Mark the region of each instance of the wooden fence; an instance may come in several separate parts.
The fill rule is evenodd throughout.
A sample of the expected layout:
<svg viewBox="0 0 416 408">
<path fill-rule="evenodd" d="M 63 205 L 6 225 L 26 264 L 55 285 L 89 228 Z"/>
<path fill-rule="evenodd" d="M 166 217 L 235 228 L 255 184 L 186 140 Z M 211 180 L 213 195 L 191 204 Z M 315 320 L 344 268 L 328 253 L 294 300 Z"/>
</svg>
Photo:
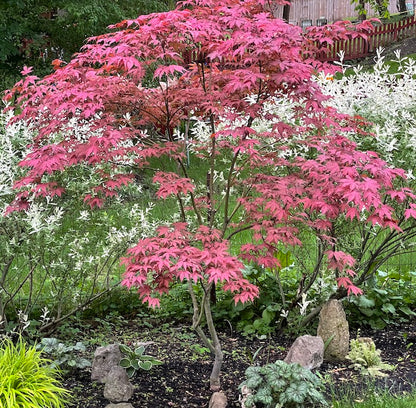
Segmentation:
<svg viewBox="0 0 416 408">
<path fill-rule="evenodd" d="M 332 45 L 328 50 L 324 51 L 317 56 L 318 60 L 330 62 L 339 60 L 339 52 L 344 50 L 344 60 L 349 60 L 367 57 L 368 56 L 374 54 L 379 47 L 384 47 L 408 37 L 416 36 L 416 20 L 415 15 L 396 22 L 378 25 L 372 32 L 367 35 L 367 39 L 361 38 L 356 38 L 351 40 L 339 41 Z"/>
</svg>

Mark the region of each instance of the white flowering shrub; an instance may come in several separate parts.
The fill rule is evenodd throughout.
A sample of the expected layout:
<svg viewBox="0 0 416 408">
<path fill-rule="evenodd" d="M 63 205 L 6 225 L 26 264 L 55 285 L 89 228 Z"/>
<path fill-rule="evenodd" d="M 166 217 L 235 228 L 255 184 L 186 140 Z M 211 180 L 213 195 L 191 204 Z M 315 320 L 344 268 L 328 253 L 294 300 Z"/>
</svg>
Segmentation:
<svg viewBox="0 0 416 408">
<path fill-rule="evenodd" d="M 51 325 L 115 287 L 120 282 L 121 271 L 119 259 L 129 245 L 144 237 L 154 233 L 156 222 L 151 220 L 152 203 L 146 203 L 146 209 L 128 199 L 128 195 L 137 195 L 141 193 L 140 185 L 133 185 L 126 189 L 126 198 L 115 198 L 110 210 L 91 210 L 78 199 L 78 192 L 88 184 L 92 182 L 86 169 L 72 169 L 61 176 L 72 180 L 67 184 L 69 192 L 58 200 L 29 197 L 30 207 L 26 212 L 12 212 L 6 215 L 6 210 L 14 196 L 13 184 L 23 173 L 18 164 L 25 154 L 26 146 L 32 141 L 32 135 L 21 122 L 5 127 L 9 114 L 0 113 L 0 322 L 4 328 L 11 328 L 12 324 L 19 324 L 22 320 L 19 316 L 26 316 L 24 324 L 20 324 L 20 328 L 26 328 L 34 317 L 40 321 L 42 310 L 48 309 L 48 319 L 43 322 L 47 325 Z"/>
<path fill-rule="evenodd" d="M 392 165 L 407 170 L 409 176 L 412 180 L 416 162 L 416 60 L 409 58 L 401 58 L 399 50 L 395 55 L 397 67 L 397 72 L 393 72 L 382 54 L 383 49 L 379 49 L 375 60 L 375 64 L 372 70 L 365 69 L 361 66 L 352 67 L 353 75 L 344 75 L 340 78 L 322 75 L 317 79 L 325 94 L 331 96 L 328 104 L 347 114 L 360 116 L 370 122 L 370 129 L 374 134 L 373 138 L 363 138 L 359 135 L 351 135 L 357 144 L 366 149 L 370 149 L 378 152 L 382 158 Z M 348 67 L 343 65 L 344 74 Z"/>
</svg>

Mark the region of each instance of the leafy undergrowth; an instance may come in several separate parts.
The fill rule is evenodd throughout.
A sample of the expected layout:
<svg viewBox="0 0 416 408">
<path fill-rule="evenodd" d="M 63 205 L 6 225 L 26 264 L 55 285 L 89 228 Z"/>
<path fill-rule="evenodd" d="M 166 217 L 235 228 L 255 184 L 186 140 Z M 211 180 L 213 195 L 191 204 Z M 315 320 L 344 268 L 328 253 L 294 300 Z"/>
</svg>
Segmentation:
<svg viewBox="0 0 416 408">
<path fill-rule="evenodd" d="M 78 336 L 77 341 L 82 334 L 84 342 L 89 343 L 90 358 L 97 346 L 114 342 L 122 343 L 132 346 L 135 342 L 152 341 L 145 351 L 163 361 L 163 365 L 154 367 L 149 371 L 141 371 L 131 379 L 135 387 L 135 392 L 130 402 L 136 407 L 147 408 L 176 407 L 207 407 L 211 393 L 209 389 L 209 376 L 211 369 L 211 360 L 207 349 L 200 345 L 196 336 L 185 326 L 178 325 L 172 326 L 165 324 L 158 326 L 156 321 L 133 320 L 114 323 L 99 321 L 90 326 L 87 331 L 84 327 Z M 329 401 L 335 391 L 340 397 L 353 391 L 357 400 L 366 393 L 370 382 L 372 387 L 379 387 L 392 393 L 410 392 L 416 383 L 415 357 L 416 353 L 416 319 L 409 323 L 387 328 L 381 331 L 360 330 L 361 336 L 368 336 L 373 338 L 384 362 L 397 366 L 387 377 L 374 380 L 367 377 L 362 377 L 352 368 L 348 368 L 348 363 L 342 364 L 324 363 L 319 371 L 326 383 Z M 242 407 L 239 401 L 238 385 L 244 380 L 244 373 L 248 366 L 254 364 L 260 365 L 284 358 L 294 338 L 284 335 L 274 335 L 266 339 L 242 337 L 230 329 L 220 334 L 224 350 L 222 386 L 228 397 L 228 408 Z M 108 403 L 103 396 L 103 385 L 91 381 L 89 368 L 66 374 L 63 385 L 73 392 L 74 400 L 67 408 L 102 408 Z M 354 338 L 357 333 L 352 332 L 350 337 Z"/>
</svg>

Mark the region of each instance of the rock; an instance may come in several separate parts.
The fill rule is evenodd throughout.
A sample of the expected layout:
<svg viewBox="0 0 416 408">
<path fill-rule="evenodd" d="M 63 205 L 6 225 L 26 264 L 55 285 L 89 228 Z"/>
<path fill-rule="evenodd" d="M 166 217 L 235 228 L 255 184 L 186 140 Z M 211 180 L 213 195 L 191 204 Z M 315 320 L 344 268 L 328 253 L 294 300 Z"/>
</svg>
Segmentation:
<svg viewBox="0 0 416 408">
<path fill-rule="evenodd" d="M 110 371 L 113 366 L 118 366 L 121 359 L 121 353 L 118 344 L 113 344 L 103 347 L 98 347 L 95 352 L 93 361 L 92 366 L 91 379 L 96 380 L 103 383 L 106 377 Z"/>
<path fill-rule="evenodd" d="M 214 392 L 211 397 L 209 404 L 209 408 L 225 408 L 227 405 L 227 399 L 226 395 L 222 392 Z"/>
<path fill-rule="evenodd" d="M 105 378 L 104 397 L 111 402 L 125 402 L 129 400 L 133 394 L 133 386 L 130 382 L 125 369 L 119 366 L 114 366 Z"/>
<path fill-rule="evenodd" d="M 134 408 L 132 404 L 123 402 L 124 403 L 120 403 L 116 404 L 112 403 L 108 404 L 105 408 Z"/>
<path fill-rule="evenodd" d="M 326 345 L 326 348 L 324 354 L 324 359 L 330 361 L 337 361 L 344 360 L 349 351 L 349 343 L 350 341 L 348 320 L 346 320 L 346 316 L 341 303 L 338 300 L 332 299 L 325 304 L 320 312 L 319 323 L 317 331 L 317 335 L 321 337 Z"/>
<path fill-rule="evenodd" d="M 292 363 L 298 363 L 302 366 L 306 368 L 311 370 L 320 367 L 323 362 L 324 350 L 324 343 L 321 337 L 316 336 L 305 335 L 297 338 L 291 347 L 284 361 L 289 364 Z"/>
</svg>

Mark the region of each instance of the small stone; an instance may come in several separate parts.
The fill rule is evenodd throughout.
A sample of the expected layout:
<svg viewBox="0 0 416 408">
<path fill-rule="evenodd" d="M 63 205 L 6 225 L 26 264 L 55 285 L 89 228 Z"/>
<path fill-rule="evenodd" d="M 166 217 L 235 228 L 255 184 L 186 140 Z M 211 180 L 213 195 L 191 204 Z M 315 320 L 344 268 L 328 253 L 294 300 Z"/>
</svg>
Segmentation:
<svg viewBox="0 0 416 408">
<path fill-rule="evenodd" d="M 342 305 L 338 300 L 332 299 L 325 304 L 320 312 L 319 323 L 317 331 L 317 335 L 321 337 L 326 345 L 324 356 L 324 359 L 330 361 L 340 361 L 344 360 L 349 351 L 349 345 L 350 339 L 348 322 Z"/>
<path fill-rule="evenodd" d="M 252 391 L 245 385 L 244 384 L 241 388 L 241 394 L 239 397 L 239 401 L 241 405 L 241 408 L 255 408 L 253 404 L 249 405 L 247 405 L 247 401 L 248 397 L 252 395 Z"/>
<path fill-rule="evenodd" d="M 119 404 L 112 403 L 108 404 L 105 408 L 134 408 L 132 404 L 123 402 L 124 403 L 117 403 Z"/>
<path fill-rule="evenodd" d="M 297 338 L 291 347 L 284 361 L 289 364 L 292 363 L 297 363 L 306 368 L 310 370 L 320 367 L 323 362 L 324 350 L 324 343 L 321 337 L 317 336 L 304 335 Z"/>
<path fill-rule="evenodd" d="M 108 374 L 112 367 L 119 365 L 121 358 L 121 353 L 118 344 L 111 344 L 104 347 L 98 347 L 95 352 L 93 362 L 92 364 L 91 379 L 98 381 L 103 383 Z"/>
<path fill-rule="evenodd" d="M 225 408 L 227 405 L 227 398 L 224 392 L 214 392 L 211 397 L 209 404 L 209 408 Z"/>
<path fill-rule="evenodd" d="M 110 371 L 107 376 L 105 380 L 104 395 L 105 398 L 112 402 L 125 402 L 129 400 L 133 394 L 133 386 L 130 382 L 126 372 L 123 368 L 119 366 L 114 366 Z"/>
</svg>

